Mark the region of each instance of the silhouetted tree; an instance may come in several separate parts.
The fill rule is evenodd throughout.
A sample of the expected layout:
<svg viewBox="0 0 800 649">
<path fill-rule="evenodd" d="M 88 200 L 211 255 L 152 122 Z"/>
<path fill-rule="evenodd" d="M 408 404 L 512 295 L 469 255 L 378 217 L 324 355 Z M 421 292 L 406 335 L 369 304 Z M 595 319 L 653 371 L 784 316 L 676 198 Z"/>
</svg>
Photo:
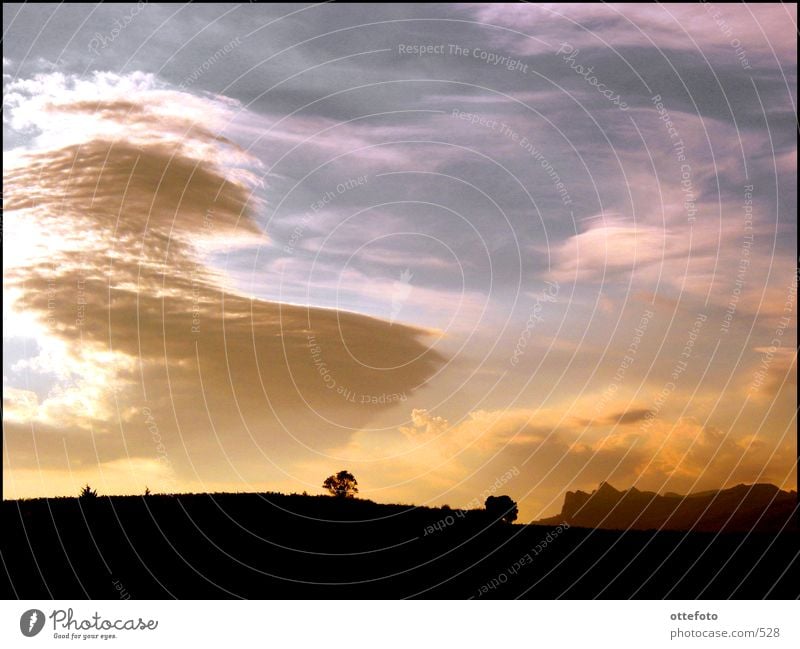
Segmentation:
<svg viewBox="0 0 800 649">
<path fill-rule="evenodd" d="M 88 483 L 82 488 L 79 497 L 84 500 L 95 499 L 97 498 L 97 491 L 92 489 Z"/>
<path fill-rule="evenodd" d="M 146 486 L 144 494 L 145 497 L 147 497 L 151 496 L 151 490 Z"/>
<path fill-rule="evenodd" d="M 357 481 L 353 474 L 346 470 L 342 470 L 336 474 L 328 477 L 324 482 L 322 486 L 334 496 L 341 498 L 351 498 L 358 492 Z"/>
<path fill-rule="evenodd" d="M 511 523 L 517 519 L 518 515 L 518 508 L 516 502 L 506 495 L 499 496 L 490 496 L 486 499 L 485 504 L 486 511 L 493 520 L 498 520 L 507 523 Z"/>
</svg>

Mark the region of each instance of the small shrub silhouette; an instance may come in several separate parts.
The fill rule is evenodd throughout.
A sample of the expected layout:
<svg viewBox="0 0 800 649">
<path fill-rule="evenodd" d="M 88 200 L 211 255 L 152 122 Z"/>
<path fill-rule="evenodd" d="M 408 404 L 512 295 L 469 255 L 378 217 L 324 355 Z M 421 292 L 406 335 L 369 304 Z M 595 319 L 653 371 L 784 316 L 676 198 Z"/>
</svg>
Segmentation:
<svg viewBox="0 0 800 649">
<path fill-rule="evenodd" d="M 91 500 L 97 498 L 97 491 L 92 489 L 88 483 L 82 488 L 79 497 L 83 500 Z"/>
</svg>

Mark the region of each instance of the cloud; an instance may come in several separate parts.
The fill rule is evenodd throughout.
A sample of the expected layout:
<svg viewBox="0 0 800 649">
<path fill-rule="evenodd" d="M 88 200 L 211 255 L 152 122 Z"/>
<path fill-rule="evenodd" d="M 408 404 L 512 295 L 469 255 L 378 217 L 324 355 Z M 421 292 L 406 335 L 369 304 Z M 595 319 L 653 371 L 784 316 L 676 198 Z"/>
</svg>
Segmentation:
<svg viewBox="0 0 800 649">
<path fill-rule="evenodd" d="M 793 383 L 775 392 L 795 367 L 781 351 L 738 423 L 731 408 L 748 390 L 785 313 L 796 262 L 795 8 L 788 5 L 634 5 L 374 5 L 364 27 L 363 7 L 316 5 L 286 17 L 279 6 L 257 5 L 247 10 L 193 5 L 191 19 L 160 28 L 171 10 L 153 6 L 97 57 L 86 50 L 93 32 L 106 33 L 114 7 L 21 10 L 4 42 L 15 76 L 6 79 L 4 310 L 7 461 L 18 467 L 95 467 L 129 457 L 168 456 L 186 489 L 201 484 L 315 488 L 345 458 L 357 459 L 361 484 L 382 499 L 469 502 L 513 466 L 521 470 L 509 488 L 531 519 L 535 508 L 560 506 L 559 489 L 593 487 L 603 478 L 625 486 L 639 474 L 689 487 L 697 466 L 682 477 L 679 459 L 660 452 L 661 469 L 643 469 L 661 440 L 684 450 L 692 434 L 709 449 L 719 442 L 708 430 L 730 431 L 727 460 L 703 473 L 704 486 L 725 480 L 742 440 L 755 437 L 753 461 L 766 461 L 794 414 Z M 648 395 L 660 391 L 699 312 L 708 316 L 691 365 L 648 435 L 635 436 Z M 508 364 L 542 281 L 559 277 L 559 300 L 542 313 L 518 366 Z M 586 402 L 614 384 L 644 308 L 657 312 L 613 398 Z M 563 41 L 580 50 L 575 59 L 630 106 L 623 112 L 556 52 Z M 471 48 L 469 55 L 401 56 L 399 43 L 454 43 Z M 180 93 L 174 86 L 235 37 L 243 44 Z M 683 162 L 651 97 L 658 92 L 680 136 Z M 689 163 L 697 214 L 689 223 L 680 163 Z M 490 64 L 475 52 L 520 59 L 527 71 Z M 743 186 L 753 184 L 752 232 L 746 230 Z M 268 40 L 252 32 L 253 14 L 272 25 Z M 796 338 L 793 318 L 781 337 L 788 350 Z M 745 455 L 739 477 L 758 475 Z M 306 39 L 336 26 L 337 36 Z M 733 307 L 728 333 L 718 326 Z M 746 265 L 743 242 L 753 234 Z M 769 472 L 781 477 L 782 459 Z"/>
<path fill-rule="evenodd" d="M 411 411 L 409 426 L 402 426 L 392 435 L 361 431 L 334 452 L 341 462 L 354 472 L 365 487 L 363 495 L 386 501 L 413 494 L 413 503 L 447 502 L 455 506 L 465 506 L 498 476 L 514 468 L 521 478 L 504 486 L 504 492 L 521 501 L 523 514 L 533 519 L 558 510 L 565 490 L 593 489 L 604 480 L 656 491 L 689 492 L 745 482 L 763 481 L 784 484 L 794 473 L 793 441 L 787 436 L 777 438 L 741 428 L 727 432 L 691 417 L 657 418 L 646 430 L 638 425 L 648 411 L 642 408 L 615 411 L 599 420 L 567 416 L 561 408 L 516 409 L 473 411 L 456 423 L 422 408 Z M 325 469 L 325 463 L 309 462 L 301 470 L 315 476 Z M 586 397 L 587 410 L 591 408 L 592 398 Z"/>
<path fill-rule="evenodd" d="M 22 423 L 30 421 L 36 418 L 39 406 L 38 399 L 38 395 L 33 391 L 4 386 L 3 395 L 3 418 L 4 422 L 13 422 Z"/>
<path fill-rule="evenodd" d="M 593 426 L 602 426 L 627 425 L 636 423 L 645 419 L 650 410 L 646 408 L 633 408 L 622 411 L 616 412 L 597 419 L 593 419 L 575 418 L 575 422 L 582 426 L 588 427 Z"/>
<path fill-rule="evenodd" d="M 610 423 L 615 422 L 622 424 L 630 424 L 638 422 L 645 418 L 649 410 L 640 408 L 614 414 L 609 417 L 607 421 Z"/>
<path fill-rule="evenodd" d="M 395 397 L 419 390 L 445 359 L 425 345 L 428 331 L 353 313 L 260 300 L 232 289 L 223 272 L 206 264 L 208 251 L 263 244 L 265 237 L 254 218 L 260 204 L 254 195 L 258 162 L 218 133 L 216 118 L 231 109 L 228 102 L 153 89 L 150 77 L 70 79 L 55 75 L 16 85 L 11 122 L 21 129 L 33 124 L 41 131 L 32 150 L 16 153 L 5 173 L 5 213 L 19 239 L 5 242 L 20 252 L 4 270 L 4 289 L 12 296 L 11 311 L 37 327 L 27 332 L 42 341 L 48 370 L 60 373 L 54 388 L 35 404 L 12 386 L 4 390 L 16 423 L 38 424 L 34 436 L 82 430 L 86 435 L 71 442 L 72 461 L 97 457 L 91 442 L 100 435 L 102 462 L 155 451 L 148 416 L 158 422 L 159 436 L 168 439 L 174 463 L 184 474 L 203 470 L 211 480 L 215 459 L 236 474 L 236 457 L 260 458 L 265 466 L 290 445 L 320 446 L 396 403 Z M 7 433 L 16 468 L 30 466 L 31 431 L 20 425 Z M 19 369 L 42 371 L 44 356 L 27 360 Z M 50 135 L 69 125 L 71 143 Z M 40 461 L 64 462 L 57 454 L 43 453 Z"/>
<path fill-rule="evenodd" d="M 653 46 L 668 50 L 702 50 L 708 56 L 727 55 L 727 59 L 738 62 L 737 49 L 743 49 L 752 64 L 774 61 L 774 53 L 783 58 L 790 56 L 795 44 L 796 7 L 780 5 L 737 5 L 710 3 L 696 4 L 649 5 L 645 3 L 613 4 L 598 5 L 576 4 L 552 5 L 481 5 L 464 8 L 480 20 L 490 24 L 506 26 L 524 33 L 544 37 L 545 42 L 558 44 L 562 40 L 567 40 L 579 47 L 606 47 Z M 539 38 L 523 39 L 516 37 L 522 52 L 542 51 L 543 46 Z"/>
</svg>

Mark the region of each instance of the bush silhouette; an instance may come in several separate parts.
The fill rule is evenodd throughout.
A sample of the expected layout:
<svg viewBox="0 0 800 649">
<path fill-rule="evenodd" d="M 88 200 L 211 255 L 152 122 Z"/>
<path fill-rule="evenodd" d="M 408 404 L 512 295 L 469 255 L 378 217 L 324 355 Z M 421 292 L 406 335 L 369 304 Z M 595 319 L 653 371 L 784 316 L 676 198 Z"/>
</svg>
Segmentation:
<svg viewBox="0 0 800 649">
<path fill-rule="evenodd" d="M 516 502 L 506 495 L 499 496 L 489 496 L 485 502 L 485 508 L 487 513 L 492 519 L 504 522 L 509 524 L 516 520 L 518 516 L 518 508 Z"/>
<path fill-rule="evenodd" d="M 357 481 L 353 474 L 346 470 L 341 470 L 337 474 L 327 477 L 322 486 L 325 489 L 332 495 L 339 498 L 352 498 L 358 492 Z"/>
<path fill-rule="evenodd" d="M 79 497 L 84 500 L 97 499 L 97 491 L 92 489 L 88 483 L 82 488 Z"/>
</svg>

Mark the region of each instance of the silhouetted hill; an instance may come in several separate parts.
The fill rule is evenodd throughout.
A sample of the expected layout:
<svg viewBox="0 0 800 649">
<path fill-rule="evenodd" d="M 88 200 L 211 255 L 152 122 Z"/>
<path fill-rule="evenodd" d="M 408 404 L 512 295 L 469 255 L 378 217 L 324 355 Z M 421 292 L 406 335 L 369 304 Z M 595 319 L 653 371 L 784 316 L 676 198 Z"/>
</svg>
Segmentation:
<svg viewBox="0 0 800 649">
<path fill-rule="evenodd" d="M 733 488 L 682 495 L 671 493 L 661 495 L 632 488 L 625 491 L 618 491 L 604 481 L 592 494 L 581 491 L 567 492 L 560 515 L 537 521 L 541 524 L 556 525 L 566 521 L 570 526 L 623 530 L 677 530 L 707 532 L 725 531 L 730 532 L 778 532 L 785 529 L 797 531 L 797 493 L 783 491 L 770 484 L 737 485 Z"/>
<path fill-rule="evenodd" d="M 590 530 L 564 526 L 514 525 L 492 522 L 485 512 L 379 504 L 367 500 L 271 494 L 197 494 L 136 497 L 59 498 L 3 502 L 0 540 L 5 598 L 143 598 L 364 599 L 385 598 L 699 598 L 797 598 L 800 593 L 797 565 L 798 534 L 732 533 L 723 534 Z"/>
</svg>

